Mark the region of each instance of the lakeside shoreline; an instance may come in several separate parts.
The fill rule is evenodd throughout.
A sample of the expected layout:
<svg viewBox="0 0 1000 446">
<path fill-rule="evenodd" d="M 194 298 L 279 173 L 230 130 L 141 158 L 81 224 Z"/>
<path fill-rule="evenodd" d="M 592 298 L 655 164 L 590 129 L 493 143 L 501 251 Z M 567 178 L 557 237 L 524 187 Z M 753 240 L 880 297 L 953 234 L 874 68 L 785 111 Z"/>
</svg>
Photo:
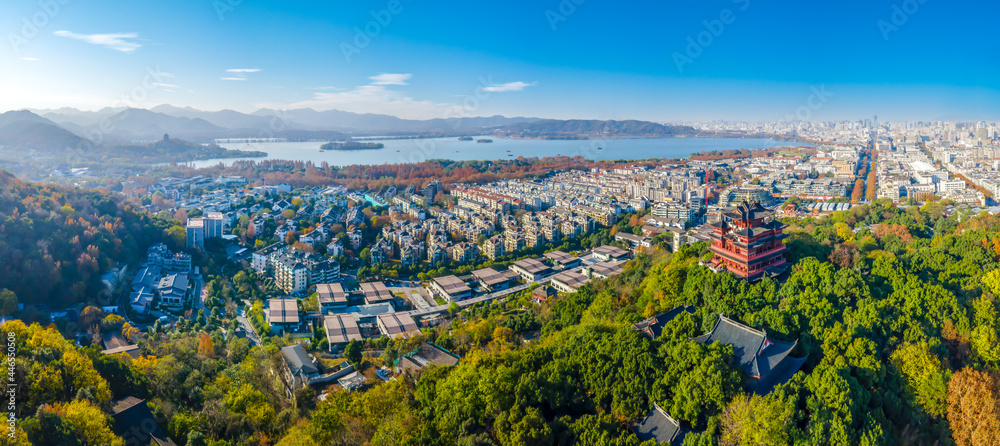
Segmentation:
<svg viewBox="0 0 1000 446">
<path fill-rule="evenodd" d="M 488 135 L 474 135 L 474 138 L 492 138 L 493 144 L 476 144 L 472 141 L 461 141 L 452 137 L 397 140 L 384 140 L 384 148 L 343 151 L 320 151 L 321 142 L 297 143 L 225 144 L 225 148 L 264 151 L 268 156 L 257 160 L 285 160 L 324 163 L 334 166 L 394 164 L 417 163 L 433 159 L 460 161 L 491 161 L 534 157 L 579 156 L 592 160 L 634 159 L 638 160 L 688 158 L 691 154 L 708 151 L 722 151 L 738 149 L 755 150 L 784 147 L 815 146 L 813 143 L 786 141 L 764 138 L 722 138 L 700 137 L 648 138 L 622 137 L 582 140 L 546 140 L 505 138 Z M 194 161 L 196 168 L 220 164 L 229 165 L 241 159 L 215 159 Z"/>
</svg>

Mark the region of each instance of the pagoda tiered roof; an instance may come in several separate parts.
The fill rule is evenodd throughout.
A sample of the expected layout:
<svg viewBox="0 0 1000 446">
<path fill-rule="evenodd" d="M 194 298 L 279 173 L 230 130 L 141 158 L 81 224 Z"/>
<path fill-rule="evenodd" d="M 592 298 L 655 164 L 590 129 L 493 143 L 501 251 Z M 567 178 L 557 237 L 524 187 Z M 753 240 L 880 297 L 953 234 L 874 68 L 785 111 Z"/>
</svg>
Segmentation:
<svg viewBox="0 0 1000 446">
<path fill-rule="evenodd" d="M 725 213 L 720 221 L 710 224 L 716 230 L 708 235 L 714 241 L 708 249 L 716 255 L 711 262 L 715 271 L 724 266 L 735 274 L 748 280 L 756 280 L 764 276 L 775 276 L 784 272 L 787 266 L 783 256 L 787 249 L 782 241 L 788 236 L 781 231 L 787 226 L 780 222 L 767 219 L 773 214 L 759 203 L 753 202 L 744 202 L 732 210 Z"/>
<path fill-rule="evenodd" d="M 752 203 L 744 201 L 733 210 L 722 214 L 733 220 L 756 220 L 765 218 L 770 216 L 774 213 L 766 209 L 758 202 L 752 202 Z"/>
</svg>

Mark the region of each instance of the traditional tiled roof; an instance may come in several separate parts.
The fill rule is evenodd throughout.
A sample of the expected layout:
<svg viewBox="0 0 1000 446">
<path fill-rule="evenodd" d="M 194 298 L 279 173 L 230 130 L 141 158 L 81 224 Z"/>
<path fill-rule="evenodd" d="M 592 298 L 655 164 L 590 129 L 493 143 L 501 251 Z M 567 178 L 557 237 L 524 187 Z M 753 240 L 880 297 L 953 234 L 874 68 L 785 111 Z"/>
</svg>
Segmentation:
<svg viewBox="0 0 1000 446">
<path fill-rule="evenodd" d="M 666 312 L 661 313 L 634 325 L 633 327 L 639 330 L 651 340 L 657 338 L 662 334 L 662 330 L 664 326 L 682 313 L 686 312 L 692 314 L 696 312 L 696 307 L 692 306 L 678 306 Z"/>
<path fill-rule="evenodd" d="M 788 355 L 797 345 L 797 341 L 793 342 L 784 342 L 767 339 L 761 347 L 761 351 L 756 357 L 751 365 L 751 370 L 748 374 L 755 377 L 762 377 L 773 371 L 775 367 L 785 359 Z"/>
<path fill-rule="evenodd" d="M 754 329 L 720 315 L 719 320 L 711 332 L 692 339 L 695 341 L 707 345 L 718 342 L 732 346 L 734 351 L 737 363 L 750 378 L 750 386 L 753 393 L 766 394 L 776 385 L 787 382 L 799 369 L 807 358 L 795 358 L 787 355 L 797 346 L 797 342 L 785 342 L 769 339 L 764 331 Z"/>
<path fill-rule="evenodd" d="M 808 359 L 808 355 L 800 358 L 785 356 L 783 360 L 772 369 L 771 372 L 759 379 L 751 379 L 749 383 L 752 392 L 761 395 L 766 395 L 775 387 L 789 381 Z"/>
<path fill-rule="evenodd" d="M 766 338 L 766 333 L 762 331 L 753 329 L 747 326 L 734 321 L 720 314 L 718 321 L 712 331 L 704 335 L 694 338 L 694 341 L 707 345 L 717 342 L 733 346 L 736 362 L 743 369 L 745 373 L 752 376 L 752 365 Z"/>
<path fill-rule="evenodd" d="M 282 347 L 281 351 L 292 374 L 297 375 L 302 374 L 307 376 L 320 373 L 318 369 L 312 362 L 305 350 L 301 344 L 296 343 L 290 346 Z"/>
<path fill-rule="evenodd" d="M 761 219 L 771 215 L 773 213 L 763 207 L 760 203 L 756 202 L 751 203 L 745 201 L 737 206 L 733 211 L 725 213 L 725 216 L 735 220 L 748 220 Z"/>
<path fill-rule="evenodd" d="M 679 445 L 683 442 L 684 433 L 679 423 L 667 414 L 664 410 L 654 403 L 654 407 L 652 408 L 647 416 L 633 427 L 636 436 L 643 442 L 654 439 L 661 444 L 674 446 Z"/>
<path fill-rule="evenodd" d="M 128 444 L 147 445 L 154 444 L 158 446 L 175 446 L 174 442 L 164 434 L 148 406 L 144 400 L 133 397 L 127 397 L 112 403 L 112 416 L 114 421 L 112 430 Z"/>
</svg>

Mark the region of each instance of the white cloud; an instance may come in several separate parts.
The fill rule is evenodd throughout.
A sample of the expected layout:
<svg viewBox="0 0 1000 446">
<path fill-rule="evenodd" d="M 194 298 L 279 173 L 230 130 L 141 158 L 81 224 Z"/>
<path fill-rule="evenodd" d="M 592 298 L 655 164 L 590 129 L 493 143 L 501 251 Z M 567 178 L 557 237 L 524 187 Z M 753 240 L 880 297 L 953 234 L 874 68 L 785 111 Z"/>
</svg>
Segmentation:
<svg viewBox="0 0 1000 446">
<path fill-rule="evenodd" d="M 428 100 L 416 100 L 402 92 L 391 90 L 381 85 L 363 85 L 350 90 L 338 92 L 317 92 L 311 99 L 288 105 L 287 108 L 313 108 L 319 110 L 335 109 L 360 113 L 368 113 L 389 114 L 410 119 L 424 119 L 444 116 L 449 104 L 436 103 Z"/>
<path fill-rule="evenodd" d="M 28 61 L 39 61 L 41 60 L 37 58 L 27 57 L 22 57 L 21 60 Z"/>
<path fill-rule="evenodd" d="M 527 87 L 537 85 L 537 82 L 526 83 L 519 81 L 514 82 L 510 82 L 501 84 L 495 84 L 488 86 L 484 87 L 482 90 L 486 92 L 502 92 L 523 91 Z"/>
<path fill-rule="evenodd" d="M 439 103 L 428 100 L 417 100 L 400 91 L 390 89 L 386 85 L 408 85 L 404 82 L 413 75 L 381 75 L 370 77 L 372 83 L 355 87 L 349 90 L 325 91 L 316 92 L 311 99 L 290 104 L 254 104 L 261 108 L 277 108 L 281 109 L 312 108 L 318 110 L 327 110 L 334 109 L 358 113 L 367 113 L 388 114 L 407 119 L 423 119 L 449 117 L 448 112 L 455 104 Z"/>
<path fill-rule="evenodd" d="M 138 33 L 122 33 L 100 34 L 77 34 L 64 30 L 60 30 L 53 33 L 58 36 L 66 37 L 82 41 L 88 43 L 103 46 L 118 51 L 126 53 L 132 53 L 143 45 L 126 39 L 138 39 Z"/>
<path fill-rule="evenodd" d="M 153 82 L 155 83 L 150 83 L 153 85 L 166 88 L 182 88 L 176 85 L 164 83 L 157 83 Z"/>
<path fill-rule="evenodd" d="M 261 103 L 253 104 L 258 108 L 288 109 L 309 108 L 322 111 L 333 109 L 357 113 L 368 113 L 385 114 L 407 119 L 421 119 L 448 118 L 472 116 L 479 112 L 478 108 L 469 111 L 462 103 L 443 103 L 430 100 L 421 100 L 413 98 L 409 93 L 392 88 L 392 86 L 406 86 L 413 75 L 409 74 L 383 73 L 369 77 L 370 83 L 349 89 L 325 86 L 311 88 L 314 92 L 312 98 L 289 104 Z M 511 82 L 504 84 L 491 84 L 484 88 L 485 91 L 494 92 L 521 91 L 528 86 L 537 85 L 537 82 Z M 468 95 L 458 95 L 464 99 Z"/>
<path fill-rule="evenodd" d="M 371 85 L 408 85 L 407 81 L 412 77 L 412 74 L 404 73 L 382 73 L 368 78 L 372 80 Z"/>
<path fill-rule="evenodd" d="M 244 81 L 248 80 L 247 73 L 256 73 L 261 71 L 261 69 L 253 68 L 237 68 L 235 69 L 227 69 L 226 72 L 235 74 L 233 76 L 220 78 L 221 80 L 230 81 Z"/>
</svg>

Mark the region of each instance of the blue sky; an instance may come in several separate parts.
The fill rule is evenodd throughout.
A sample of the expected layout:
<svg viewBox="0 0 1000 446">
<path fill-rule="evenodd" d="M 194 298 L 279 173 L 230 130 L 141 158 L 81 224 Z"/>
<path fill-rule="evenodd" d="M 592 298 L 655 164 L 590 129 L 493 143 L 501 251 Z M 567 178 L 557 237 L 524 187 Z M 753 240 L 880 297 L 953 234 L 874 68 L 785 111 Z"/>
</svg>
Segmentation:
<svg viewBox="0 0 1000 446">
<path fill-rule="evenodd" d="M 0 64 L 0 110 L 32 108 L 177 105 L 212 110 L 227 108 L 249 112 L 262 107 L 336 109 L 420 118 L 493 115 L 679 121 L 712 119 L 784 120 L 806 103 L 817 89 L 830 93 L 809 115 L 810 120 L 857 119 L 877 114 L 883 119 L 999 119 L 1000 111 L 1000 42 L 994 30 L 1000 6 L 995 2 L 925 0 L 812 2 L 784 0 L 675 0 L 656 2 L 573 0 L 426 2 L 409 0 L 306 2 L 247 0 L 188 1 L 46 0 L 0 3 Z"/>
</svg>

